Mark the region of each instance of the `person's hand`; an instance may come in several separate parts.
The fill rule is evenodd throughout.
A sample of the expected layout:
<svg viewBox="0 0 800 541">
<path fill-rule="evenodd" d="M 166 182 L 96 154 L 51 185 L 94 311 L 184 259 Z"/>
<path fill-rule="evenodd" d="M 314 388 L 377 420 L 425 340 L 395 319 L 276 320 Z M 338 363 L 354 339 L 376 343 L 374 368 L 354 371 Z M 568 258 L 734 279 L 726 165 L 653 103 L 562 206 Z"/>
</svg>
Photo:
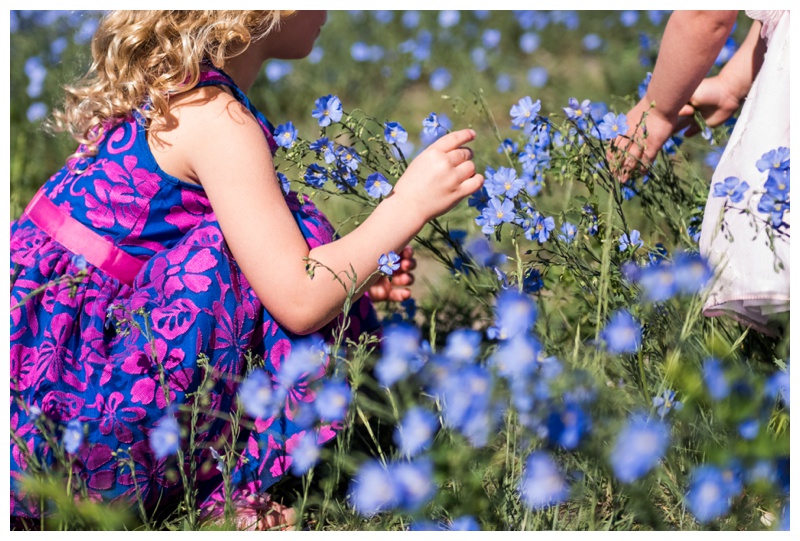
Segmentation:
<svg viewBox="0 0 800 541">
<path fill-rule="evenodd" d="M 655 159 L 659 151 L 677 128 L 677 119 L 668 119 L 654 107 L 645 98 L 635 105 L 626 115 L 628 126 L 627 135 L 618 137 L 613 141 L 607 157 L 612 171 L 618 180 L 624 183 L 633 175 L 645 171 Z"/>
<path fill-rule="evenodd" d="M 473 154 L 470 148 L 463 146 L 476 138 L 475 130 L 465 129 L 444 135 L 419 154 L 398 181 L 390 198 L 401 200 L 404 208 L 413 213 L 424 223 L 447 212 L 463 199 L 476 191 L 483 185 L 484 176 L 476 173 L 476 167 L 472 160 Z"/>
<path fill-rule="evenodd" d="M 414 281 L 414 277 L 411 271 L 416 268 L 416 260 L 413 256 L 413 248 L 407 245 L 400 254 L 400 268 L 394 272 L 390 281 L 388 277 L 384 276 L 380 277 L 369 289 L 369 296 L 371 300 L 375 302 L 384 301 L 395 301 L 399 302 L 407 299 L 411 297 L 411 292 L 408 288 Z"/>
<path fill-rule="evenodd" d="M 693 136 L 702 130 L 693 118 L 695 111 L 699 112 L 709 127 L 714 127 L 722 124 L 736 112 L 741 104 L 741 100 L 723 78 L 717 76 L 704 79 L 698 87 L 689 102 L 678 114 L 681 118 L 676 129 L 680 130 L 687 126 L 686 136 Z"/>
</svg>

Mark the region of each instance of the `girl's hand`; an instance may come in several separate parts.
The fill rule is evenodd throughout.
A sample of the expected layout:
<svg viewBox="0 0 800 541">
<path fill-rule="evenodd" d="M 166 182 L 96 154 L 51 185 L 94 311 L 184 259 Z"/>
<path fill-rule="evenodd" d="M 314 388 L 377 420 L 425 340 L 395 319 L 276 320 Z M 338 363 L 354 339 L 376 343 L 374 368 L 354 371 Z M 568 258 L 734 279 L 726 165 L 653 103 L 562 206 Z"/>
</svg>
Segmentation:
<svg viewBox="0 0 800 541">
<path fill-rule="evenodd" d="M 683 107 L 679 114 L 681 118 L 677 130 L 687 127 L 686 135 L 691 136 L 700 132 L 702 128 L 692 119 L 695 111 L 700 113 L 710 128 L 720 125 L 733 115 L 739 108 L 741 101 L 732 88 L 719 76 L 705 78 L 695 91 L 688 104 Z"/>
<path fill-rule="evenodd" d="M 633 172 L 637 171 L 642 172 L 652 163 L 659 151 L 669 138 L 677 129 L 678 119 L 668 119 L 644 98 L 627 113 L 628 131 L 627 136 L 620 136 L 615 139 L 607 157 L 612 170 L 620 182 L 627 182 Z"/>
<path fill-rule="evenodd" d="M 375 302 L 382 301 L 395 301 L 399 302 L 407 299 L 411 297 L 411 292 L 408 288 L 402 286 L 410 286 L 414 281 L 414 277 L 411 271 L 416 268 L 416 261 L 413 256 L 413 248 L 407 245 L 400 254 L 400 267 L 392 276 L 391 282 L 387 276 L 380 277 L 369 289 L 369 295 L 371 300 Z"/>
<path fill-rule="evenodd" d="M 447 212 L 463 199 L 476 191 L 483 185 L 484 177 L 476 172 L 476 167 L 472 161 L 473 151 L 464 145 L 475 138 L 475 130 L 465 129 L 444 135 L 417 156 L 397 182 L 392 197 L 402 201 L 402 205 L 409 213 L 424 223 Z"/>
</svg>

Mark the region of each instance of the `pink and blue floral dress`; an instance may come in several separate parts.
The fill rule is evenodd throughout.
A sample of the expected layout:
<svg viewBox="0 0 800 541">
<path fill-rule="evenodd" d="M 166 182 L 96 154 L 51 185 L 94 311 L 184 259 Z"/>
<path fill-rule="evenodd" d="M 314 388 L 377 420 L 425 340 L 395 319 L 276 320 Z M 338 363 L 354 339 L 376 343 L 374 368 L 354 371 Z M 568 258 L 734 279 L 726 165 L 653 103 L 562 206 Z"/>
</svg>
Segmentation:
<svg viewBox="0 0 800 541">
<path fill-rule="evenodd" d="M 278 386 L 276 375 L 299 339 L 273 319 L 256 296 L 230 253 L 203 188 L 170 176 L 159 167 L 149 149 L 144 124 L 134 115 L 107 130 L 95 156 L 72 161 L 48 180 L 20 218 L 11 224 L 11 307 L 11 344 L 11 516 L 36 517 L 42 513 L 21 488 L 20 480 L 31 469 L 30 458 L 52 467 L 60 433 L 77 420 L 85 435 L 67 459 L 72 461 L 73 475 L 84 480 L 90 499 L 134 503 L 138 491 L 148 511 L 178 495 L 182 489 L 179 477 L 166 473 L 178 467 L 174 454 L 159 460 L 150 445 L 148 435 L 178 405 L 190 404 L 203 381 L 209 388 L 207 401 L 199 409 L 196 461 L 200 502 L 208 510 L 223 500 L 221 469 L 215 468 L 211 450 L 230 434 L 230 423 L 223 417 L 237 408 L 236 393 L 252 354 L 259 355 Z M 240 459 L 231 473 L 236 499 L 260 493 L 281 478 L 291 465 L 290 451 L 306 432 L 297 418 L 300 405 L 314 400 L 310 375 L 294 384 L 277 415 L 252 421 L 239 437 Z M 285 199 L 310 248 L 330 242 L 335 235 L 330 224 L 307 197 L 302 204 L 291 191 Z M 199 85 L 225 85 L 256 116 L 274 152 L 272 126 L 224 73 L 204 71 Z M 363 296 L 350 311 L 349 337 L 377 330 L 379 324 L 369 299 Z M 36 426 L 44 421 L 55 428 L 54 440 L 48 441 Z M 319 442 L 335 437 L 334 426 L 318 429 Z M 86 276 L 76 282 L 62 278 L 84 270 Z M 320 332 L 325 338 L 344 315 Z"/>
</svg>

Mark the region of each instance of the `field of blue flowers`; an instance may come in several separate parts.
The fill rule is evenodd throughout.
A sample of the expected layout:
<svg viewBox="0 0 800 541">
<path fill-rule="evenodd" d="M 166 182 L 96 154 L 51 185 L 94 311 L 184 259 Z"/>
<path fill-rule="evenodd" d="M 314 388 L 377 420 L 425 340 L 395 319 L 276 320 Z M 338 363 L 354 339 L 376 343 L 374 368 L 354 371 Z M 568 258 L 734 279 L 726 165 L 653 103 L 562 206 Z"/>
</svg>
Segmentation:
<svg viewBox="0 0 800 541">
<path fill-rule="evenodd" d="M 332 374 L 305 415 L 308 426 L 342 421 L 340 435 L 322 447 L 310 436 L 293 446 L 290 474 L 271 490 L 297 511 L 301 529 L 322 530 L 775 530 L 789 527 L 789 320 L 776 322 L 776 336 L 765 336 L 725 319 L 708 319 L 701 314 L 705 291 L 715 273 L 695 250 L 711 174 L 728 137 L 730 124 L 693 138 L 673 137 L 647 172 L 623 185 L 614 178 L 609 150 L 615 135 L 635 131 L 623 114 L 646 88 L 668 12 L 658 11 L 333 11 L 311 56 L 298 62 L 269 61 L 250 98 L 276 126 L 276 162 L 284 187 L 313 197 L 343 235 L 358 225 L 390 190 L 413 156 L 450 129 L 475 128 L 475 161 L 487 179 L 484 190 L 425 228 L 413 242 L 420 265 L 414 299 L 382 307 L 384 337 L 323 344 L 311 337 L 286 363 L 287 377 L 312 370 L 326 357 Z M 60 87 L 85 71 L 98 13 L 11 11 L 11 216 L 16 218 L 37 189 L 74 149 L 67 137 L 45 135 L 41 123 L 60 99 Z M 200 527 L 189 497 L 171 516 L 157 519 L 74 499 L 81 482 L 39 476 L 31 486 L 60 509 L 51 527 L 84 528 L 179 529 Z M 258 367 L 242 377 L 239 398 L 244 414 L 236 423 L 268 415 L 280 398 Z M 162 423 L 149 442 L 160 457 L 176 455 L 173 468 L 195 452 L 176 424 Z M 717 60 L 716 70 L 728 60 L 749 29 L 743 17 Z M 82 427 L 69 426 L 60 444 L 68 451 L 81 443 Z M 397 268 L 396 254 L 384 254 L 375 270 L 390 276 Z M 222 472 L 237 456 L 233 448 L 215 464 Z M 719 186 L 716 194 L 734 197 L 739 186 Z M 179 477 L 191 495 L 192 478 Z"/>
</svg>

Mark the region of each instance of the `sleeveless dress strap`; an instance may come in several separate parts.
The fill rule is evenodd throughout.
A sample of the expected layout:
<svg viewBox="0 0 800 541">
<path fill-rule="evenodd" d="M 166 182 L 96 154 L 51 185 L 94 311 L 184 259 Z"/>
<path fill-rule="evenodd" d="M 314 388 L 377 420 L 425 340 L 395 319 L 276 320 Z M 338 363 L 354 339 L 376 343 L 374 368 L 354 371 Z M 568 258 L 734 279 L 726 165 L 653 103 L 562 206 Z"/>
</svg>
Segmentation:
<svg viewBox="0 0 800 541">
<path fill-rule="evenodd" d="M 225 86 L 231 89 L 237 100 L 247 107 L 259 123 L 266 137 L 272 153 L 274 154 L 278 147 L 273 135 L 275 128 L 250 101 L 247 97 L 235 83 L 232 78 L 219 68 L 213 66 L 209 63 L 204 63 L 205 66 L 209 66 L 209 71 L 201 71 L 199 83 L 195 87 L 212 86 Z"/>
</svg>

